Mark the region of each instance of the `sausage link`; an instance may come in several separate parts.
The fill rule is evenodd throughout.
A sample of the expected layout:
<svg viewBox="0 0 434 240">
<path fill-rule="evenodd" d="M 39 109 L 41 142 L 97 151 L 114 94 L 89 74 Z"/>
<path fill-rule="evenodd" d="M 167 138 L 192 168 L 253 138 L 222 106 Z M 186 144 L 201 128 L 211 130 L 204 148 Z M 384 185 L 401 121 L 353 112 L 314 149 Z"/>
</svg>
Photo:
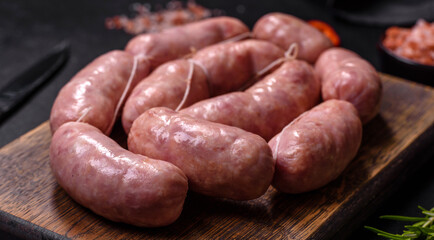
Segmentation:
<svg viewBox="0 0 434 240">
<path fill-rule="evenodd" d="M 332 48 L 321 54 L 315 66 L 315 70 L 320 78 L 322 83 L 322 97 L 324 100 L 335 99 L 345 100 L 350 102 L 356 107 L 363 124 L 367 123 L 379 113 L 382 91 L 382 86 L 380 77 L 374 67 L 368 62 L 355 53 L 349 50 L 341 48 Z"/>
<path fill-rule="evenodd" d="M 122 118 L 124 130 L 128 133 L 133 122 L 140 114 L 153 107 L 163 106 L 175 109 L 182 99 L 186 90 L 188 73 L 192 63 L 194 70 L 192 77 L 191 87 L 186 103 L 182 106 L 187 106 L 202 99 L 236 90 L 255 78 L 257 73 L 275 60 L 283 56 L 283 50 L 273 44 L 265 41 L 255 40 L 244 40 L 246 41 L 225 43 L 214 45 L 203 49 L 197 52 L 191 60 L 178 60 L 167 63 L 159 67 L 152 74 L 137 85 L 128 99 L 125 105 Z"/>
<path fill-rule="evenodd" d="M 86 123 L 70 122 L 63 125 L 54 133 L 50 147 L 50 164 L 53 172 L 59 184 L 75 201 L 88 208 L 97 214 L 116 222 L 122 222 L 138 226 L 150 227 L 165 226 L 175 221 L 179 216 L 182 210 L 188 187 L 188 180 L 181 170 L 172 164 L 132 153 L 122 148 L 96 128 Z"/>
<path fill-rule="evenodd" d="M 278 133 L 285 126 L 295 118 L 302 113 L 316 105 L 319 101 L 320 95 L 320 83 L 318 79 L 315 75 L 312 67 L 304 61 L 295 60 L 291 60 L 286 62 L 276 70 L 248 89 L 244 92 L 238 92 L 230 93 L 196 103 L 180 111 L 194 117 L 237 127 L 259 135 L 268 140 Z"/>
<path fill-rule="evenodd" d="M 205 195 L 241 200 L 255 199 L 265 193 L 269 186 L 274 172 L 274 162 L 271 155 L 271 151 L 265 140 L 256 135 L 237 128 L 193 118 L 187 115 L 179 113 L 164 107 L 150 109 L 144 113 L 134 122 L 128 137 L 128 147 L 133 152 L 170 162 L 181 168 L 188 178 L 190 189 Z"/>
<path fill-rule="evenodd" d="M 216 17 L 164 30 L 162 32 L 150 34 L 142 34 L 130 40 L 125 49 L 126 51 L 131 53 L 136 56 L 142 56 L 150 60 L 152 70 L 163 63 L 183 56 L 191 52 L 192 48 L 197 50 L 202 48 L 236 36 L 249 31 L 248 27 L 238 19 L 230 17 Z"/>
<path fill-rule="evenodd" d="M 115 50 L 107 53 L 97 58 L 78 73 L 62 88 L 57 97 L 52 108 L 50 116 L 50 126 L 53 133 L 63 124 L 67 122 L 76 121 L 84 115 L 86 116 L 80 121 L 88 123 L 96 127 L 106 134 L 110 133 L 115 118 L 117 114 L 116 110 L 125 88 L 126 88 L 130 75 L 134 74 L 131 84 L 131 87 L 135 85 L 149 73 L 149 67 L 148 62 L 138 61 L 136 70 L 133 69 L 135 59 L 132 55 L 123 51 Z"/>
<path fill-rule="evenodd" d="M 298 57 L 300 59 L 305 60 L 313 64 L 322 52 L 332 46 L 331 41 L 323 34 L 318 30 L 308 24 L 304 21 L 291 15 L 280 13 L 270 13 L 260 18 L 255 24 L 253 30 L 253 34 L 255 38 L 269 41 L 287 50 L 292 43 L 297 43 L 299 48 Z"/>
<path fill-rule="evenodd" d="M 271 63 L 284 55 L 284 51 L 272 43 L 260 40 L 243 40 L 245 41 L 213 45 L 196 53 L 192 59 L 206 70 L 211 93 L 210 96 L 215 96 L 232 91 L 236 90 L 243 86 L 259 72 Z"/>
<path fill-rule="evenodd" d="M 320 188 L 338 177 L 350 162 L 356 155 L 361 143 L 362 135 L 362 124 L 353 105 L 345 101 L 337 100 L 328 100 L 301 115 L 287 126 L 284 130 L 273 138 L 269 143 L 276 161 L 276 169 L 273 181 L 273 186 L 279 190 L 288 193 L 300 193 Z"/>
<path fill-rule="evenodd" d="M 189 53 L 193 49 L 198 49 L 249 31 L 247 27 L 240 21 L 234 18 L 226 17 L 220 17 L 205 20 L 169 29 L 159 33 L 149 34 L 143 34 L 132 39 L 126 47 L 126 52 L 120 51 L 112 51 L 99 57 L 78 73 L 60 92 L 53 106 L 50 118 L 51 129 L 53 133 L 64 122 L 75 121 L 85 114 L 85 119 L 81 120 L 97 127 L 108 135 L 116 118 L 118 106 L 123 104 L 121 97 L 126 86 L 133 67 L 134 55 L 138 61 L 138 66 L 131 84 L 131 89 L 153 69 L 164 62 L 175 59 Z"/>
<path fill-rule="evenodd" d="M 198 101 L 209 97 L 209 91 L 206 76 L 202 69 L 197 67 L 191 66 L 192 63 L 185 59 L 179 59 L 162 65 L 156 69 L 146 78 L 136 86 L 127 100 L 123 109 L 122 118 L 122 122 L 125 132 L 128 133 L 134 120 L 138 118 L 142 113 L 151 108 L 160 106 L 164 106 L 175 110 L 182 100 L 183 96 L 185 93 L 187 85 L 192 86 L 186 100 L 183 106 L 188 106 Z M 190 85 L 188 82 L 188 75 L 191 67 L 194 67 Z"/>
</svg>

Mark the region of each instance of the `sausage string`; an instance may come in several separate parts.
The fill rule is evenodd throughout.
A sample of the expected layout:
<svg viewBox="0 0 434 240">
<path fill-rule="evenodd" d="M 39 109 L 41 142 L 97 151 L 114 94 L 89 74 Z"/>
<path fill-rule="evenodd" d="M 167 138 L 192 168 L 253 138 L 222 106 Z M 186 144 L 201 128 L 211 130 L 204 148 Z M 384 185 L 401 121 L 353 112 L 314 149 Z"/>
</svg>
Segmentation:
<svg viewBox="0 0 434 240">
<path fill-rule="evenodd" d="M 222 43 L 235 42 L 246 39 L 246 38 L 250 38 L 254 35 L 250 32 L 246 32 L 242 33 L 233 37 L 220 42 L 219 44 Z"/>
<path fill-rule="evenodd" d="M 278 59 L 274 61 L 257 73 L 257 76 L 261 76 L 276 66 L 286 61 L 292 60 L 297 58 L 298 52 L 298 44 L 296 43 L 292 43 L 284 54 L 284 57 Z M 276 145 L 274 150 L 273 153 L 273 159 L 277 160 L 281 137 L 282 135 L 288 127 L 292 125 L 292 124 L 296 119 L 289 124 L 284 127 L 277 137 L 276 141 Z"/>
<path fill-rule="evenodd" d="M 250 32 L 245 32 L 228 39 L 222 41 L 215 44 L 222 44 L 231 42 L 235 42 L 246 39 L 246 38 L 250 38 L 252 37 L 252 33 Z M 190 47 L 190 53 L 187 54 L 182 57 L 182 58 L 186 59 L 190 59 L 198 50 L 194 47 Z"/>
<path fill-rule="evenodd" d="M 84 118 L 89 112 L 92 108 L 93 107 L 89 107 L 85 109 L 82 114 L 76 121 L 77 122 L 81 122 Z"/>
<path fill-rule="evenodd" d="M 276 162 L 277 161 L 278 155 L 279 146 L 280 146 L 281 137 L 287 129 L 289 126 L 293 125 L 294 122 L 305 114 L 306 113 L 303 113 L 295 119 L 290 123 L 284 127 L 280 133 L 278 135 L 276 140 L 276 144 L 275 148 L 273 152 L 273 158 Z"/>
<path fill-rule="evenodd" d="M 128 92 L 131 87 L 132 82 L 136 73 L 138 62 L 139 57 L 142 60 L 147 60 L 146 58 L 135 56 L 133 62 L 133 64 L 130 75 L 125 88 L 119 100 L 115 109 L 114 116 L 109 126 L 109 128 L 107 128 L 106 135 L 110 134 L 110 132 L 115 122 L 119 111 L 126 97 Z"/>
<path fill-rule="evenodd" d="M 188 96 L 191 88 L 192 80 L 194 69 L 194 65 L 196 65 L 202 69 L 207 79 L 209 79 L 209 74 L 206 68 L 200 63 L 190 58 L 195 54 L 197 50 L 195 48 L 191 48 L 191 53 L 184 56 L 184 58 L 187 58 L 190 64 L 189 72 L 187 78 L 187 86 L 183 97 L 181 101 L 175 110 L 176 111 L 178 111 L 183 107 Z M 246 32 L 220 42 L 220 43 L 235 42 L 248 38 L 252 37 L 252 33 L 250 32 Z M 213 89 L 209 88 L 210 93 L 212 96 L 212 90 Z"/>
<path fill-rule="evenodd" d="M 297 43 L 292 43 L 284 54 L 284 56 L 275 60 L 261 70 L 257 72 L 253 78 L 245 83 L 237 90 L 239 91 L 243 91 L 245 90 L 254 84 L 258 79 L 262 77 L 272 69 L 286 61 L 292 60 L 297 58 L 298 52 L 298 47 Z"/>
<path fill-rule="evenodd" d="M 292 43 L 284 54 L 284 56 L 274 61 L 264 68 L 257 73 L 256 74 L 254 80 L 262 76 L 278 65 L 281 64 L 285 61 L 292 60 L 296 58 L 298 54 L 298 47 L 297 43 Z M 194 69 L 194 65 L 196 65 L 202 69 L 207 79 L 209 79 L 209 74 L 207 70 L 201 63 L 193 60 L 192 58 L 188 59 L 190 65 L 189 70 L 186 81 L 187 83 L 186 89 L 182 99 L 178 106 L 176 107 L 175 111 L 179 111 L 184 105 L 187 99 L 190 92 L 192 81 Z M 233 41 L 237 41 L 251 35 L 251 33 L 244 33 L 232 38 L 222 42 Z M 240 88 L 242 91 L 252 84 L 248 81 L 245 85 Z M 192 52 L 194 55 L 194 48 Z M 211 87 L 209 90 L 212 91 Z M 187 57 L 191 57 L 190 55 Z"/>
<path fill-rule="evenodd" d="M 206 79 L 209 79 L 209 74 L 206 68 L 200 63 L 192 59 L 188 59 L 188 61 L 190 64 L 189 71 L 187 77 L 187 81 L 186 79 L 187 84 L 185 92 L 183 97 L 181 101 L 175 110 L 176 111 L 178 111 L 184 106 L 185 102 L 187 99 L 190 92 L 192 81 L 194 71 L 194 67 L 195 65 L 202 69 L 206 77 Z"/>
<path fill-rule="evenodd" d="M 189 65 L 189 70 L 186 81 L 187 83 L 186 89 L 183 97 L 181 101 L 175 110 L 175 111 L 179 111 L 183 106 L 184 105 L 187 98 L 189 94 L 191 87 L 192 80 L 194 69 L 194 62 L 190 59 L 188 60 L 190 67 Z"/>
<path fill-rule="evenodd" d="M 261 70 L 256 74 L 256 77 L 260 77 L 272 69 L 276 66 L 286 61 L 296 59 L 296 58 L 298 54 L 298 44 L 296 43 L 292 43 L 284 54 L 284 56 L 278 59 L 277 59 Z"/>
</svg>

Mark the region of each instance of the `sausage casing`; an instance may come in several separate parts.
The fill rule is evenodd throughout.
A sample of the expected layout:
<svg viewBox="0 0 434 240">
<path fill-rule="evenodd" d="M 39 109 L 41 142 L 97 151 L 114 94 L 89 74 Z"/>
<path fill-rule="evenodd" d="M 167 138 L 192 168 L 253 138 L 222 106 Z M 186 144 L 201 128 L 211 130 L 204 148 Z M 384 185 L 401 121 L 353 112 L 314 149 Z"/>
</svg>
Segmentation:
<svg viewBox="0 0 434 240">
<path fill-rule="evenodd" d="M 249 31 L 248 27 L 238 19 L 230 17 L 216 17 L 180 26 L 167 29 L 157 33 L 143 34 L 137 36 L 130 40 L 125 49 L 128 52 L 136 56 L 142 56 L 150 61 L 152 70 L 163 63 L 183 56 L 190 53 L 193 50 L 197 50 L 202 48 L 236 36 Z"/>
<path fill-rule="evenodd" d="M 276 70 L 252 86 L 244 92 L 238 92 L 230 93 L 201 101 L 180 111 L 194 117 L 241 128 L 245 130 L 259 135 L 268 140 L 278 133 L 285 126 L 299 115 L 316 105 L 319 101 L 320 95 L 320 83 L 318 79 L 315 75 L 312 67 L 304 61 L 295 60 L 291 60 L 286 62 Z"/>
<path fill-rule="evenodd" d="M 180 104 L 185 93 L 187 85 L 190 85 L 189 93 L 183 106 L 188 106 L 198 101 L 209 97 L 208 85 L 205 74 L 201 68 L 193 67 L 193 72 L 191 78 L 191 83 L 188 83 L 188 77 L 191 66 L 191 64 L 186 58 L 173 61 L 167 62 L 156 69 L 146 78 L 135 87 L 127 100 L 123 109 L 122 118 L 122 122 L 125 132 L 128 133 L 134 120 L 138 118 L 142 113 L 151 108 L 162 106 L 174 109 Z"/>
<path fill-rule="evenodd" d="M 345 101 L 339 100 L 328 100 L 315 107 L 301 115 L 287 126 L 284 130 L 273 138 L 269 143 L 276 161 L 276 169 L 272 184 L 279 190 L 288 193 L 299 193 L 313 190 L 325 185 L 339 176 L 349 163 L 356 155 L 361 143 L 362 135 L 362 124 L 353 105 Z"/>
<path fill-rule="evenodd" d="M 322 33 L 304 21 L 291 15 L 280 13 L 270 13 L 260 18 L 255 24 L 253 30 L 253 34 L 255 38 L 269 41 L 287 50 L 292 43 L 297 43 L 299 49 L 297 58 L 304 60 L 310 63 L 314 63 L 321 53 L 332 46 L 331 41 Z"/>
<path fill-rule="evenodd" d="M 382 85 L 380 77 L 374 67 L 368 62 L 355 53 L 349 50 L 341 48 L 333 48 L 322 53 L 315 65 L 315 70 L 321 79 L 322 87 L 321 91 L 323 100 L 336 99 L 345 100 L 350 102 L 356 107 L 363 124 L 367 123 L 378 114 L 380 107 L 382 92 Z"/>
<path fill-rule="evenodd" d="M 116 110 L 124 90 L 126 88 L 130 75 L 135 74 L 130 85 L 135 86 L 149 71 L 148 63 L 142 61 L 138 61 L 136 70 L 133 72 L 134 61 L 134 57 L 130 54 L 124 51 L 114 50 L 99 57 L 89 64 L 74 76 L 61 90 L 56 98 L 50 114 L 50 121 L 51 131 L 55 132 L 63 123 L 76 121 L 82 117 L 81 121 L 88 123 L 96 127 L 106 134 L 110 133 L 114 120 L 117 116 Z"/>
<path fill-rule="evenodd" d="M 193 103 L 209 97 L 237 90 L 249 82 L 255 79 L 257 73 L 275 60 L 283 56 L 283 50 L 271 43 L 265 41 L 255 40 L 244 40 L 246 41 L 222 43 L 210 46 L 199 51 L 195 54 L 191 60 L 182 59 L 169 62 L 157 68 L 153 73 L 138 84 L 135 88 L 125 104 L 122 120 L 124 129 L 128 133 L 133 122 L 140 114 L 153 107 L 168 107 L 174 109 L 179 105 L 185 93 L 188 84 L 187 79 L 191 67 L 194 68 L 187 100 L 183 106 L 184 107 L 188 106 Z"/>
<path fill-rule="evenodd" d="M 74 200 L 98 214 L 113 221 L 119 221 L 138 226 L 154 227 L 167 225 L 175 221 L 181 213 L 188 188 L 187 178 L 179 168 L 167 162 L 153 159 L 130 152 L 122 148 L 115 142 L 106 136 L 98 129 L 86 123 L 74 122 L 64 123 L 54 134 L 50 147 L 50 164 L 53 172 L 59 184 Z"/>
<path fill-rule="evenodd" d="M 134 78 L 131 84 L 130 90 L 152 70 L 163 63 L 180 57 L 189 53 L 194 49 L 198 49 L 250 31 L 247 26 L 237 19 L 229 17 L 218 17 L 168 29 L 158 33 L 140 35 L 132 39 L 127 45 L 125 51 L 112 51 L 97 58 L 78 73 L 70 81 L 60 92 L 53 106 L 50 118 L 51 129 L 53 133 L 62 123 L 79 120 L 81 116 L 86 115 L 81 121 L 86 122 L 109 134 L 116 118 L 118 106 L 123 104 L 120 100 L 129 78 L 130 74 L 134 73 Z M 138 61 L 137 70 L 132 72 L 134 59 Z M 125 95 L 128 96 L 130 91 Z"/>
<path fill-rule="evenodd" d="M 284 55 L 284 51 L 275 45 L 266 41 L 250 39 L 238 42 L 233 42 L 221 44 L 217 44 L 197 52 L 192 59 L 206 69 L 211 93 L 209 95 L 214 96 L 236 90 L 243 86 L 248 82 L 254 78 L 257 74 L 271 63 Z"/>
<path fill-rule="evenodd" d="M 189 189 L 210 196 L 242 200 L 254 199 L 265 193 L 269 186 L 274 172 L 274 162 L 271 155 L 271 151 L 265 140 L 257 135 L 247 132 L 241 129 L 194 118 L 163 107 L 149 109 L 134 122 L 128 137 L 128 146 L 131 151 L 140 154 L 170 162 L 182 169 L 189 180 Z"/>
</svg>

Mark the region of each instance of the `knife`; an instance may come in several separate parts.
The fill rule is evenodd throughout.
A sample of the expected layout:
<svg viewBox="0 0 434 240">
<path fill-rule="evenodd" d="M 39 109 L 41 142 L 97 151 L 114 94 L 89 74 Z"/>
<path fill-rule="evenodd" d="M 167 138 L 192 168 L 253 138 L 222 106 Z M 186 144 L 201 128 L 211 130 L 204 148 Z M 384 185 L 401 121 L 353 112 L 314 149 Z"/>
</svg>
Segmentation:
<svg viewBox="0 0 434 240">
<path fill-rule="evenodd" d="M 41 85 L 52 77 L 65 63 L 69 55 L 69 44 L 66 40 L 53 47 L 49 52 L 23 72 L 17 76 L 10 80 L 8 84 L 0 90 L 0 122 L 4 120 L 8 113 L 13 110 Z"/>
</svg>

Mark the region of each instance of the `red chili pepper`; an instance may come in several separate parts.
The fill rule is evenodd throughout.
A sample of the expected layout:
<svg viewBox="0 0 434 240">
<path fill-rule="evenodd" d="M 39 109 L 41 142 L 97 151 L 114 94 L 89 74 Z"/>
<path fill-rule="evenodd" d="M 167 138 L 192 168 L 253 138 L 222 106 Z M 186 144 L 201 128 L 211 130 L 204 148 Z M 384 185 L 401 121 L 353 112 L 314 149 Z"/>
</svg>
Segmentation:
<svg viewBox="0 0 434 240">
<path fill-rule="evenodd" d="M 332 27 L 328 24 L 322 21 L 318 20 L 311 20 L 307 23 L 314 27 L 320 31 L 329 38 L 334 46 L 339 46 L 340 44 L 340 39 L 338 35 Z"/>
</svg>

